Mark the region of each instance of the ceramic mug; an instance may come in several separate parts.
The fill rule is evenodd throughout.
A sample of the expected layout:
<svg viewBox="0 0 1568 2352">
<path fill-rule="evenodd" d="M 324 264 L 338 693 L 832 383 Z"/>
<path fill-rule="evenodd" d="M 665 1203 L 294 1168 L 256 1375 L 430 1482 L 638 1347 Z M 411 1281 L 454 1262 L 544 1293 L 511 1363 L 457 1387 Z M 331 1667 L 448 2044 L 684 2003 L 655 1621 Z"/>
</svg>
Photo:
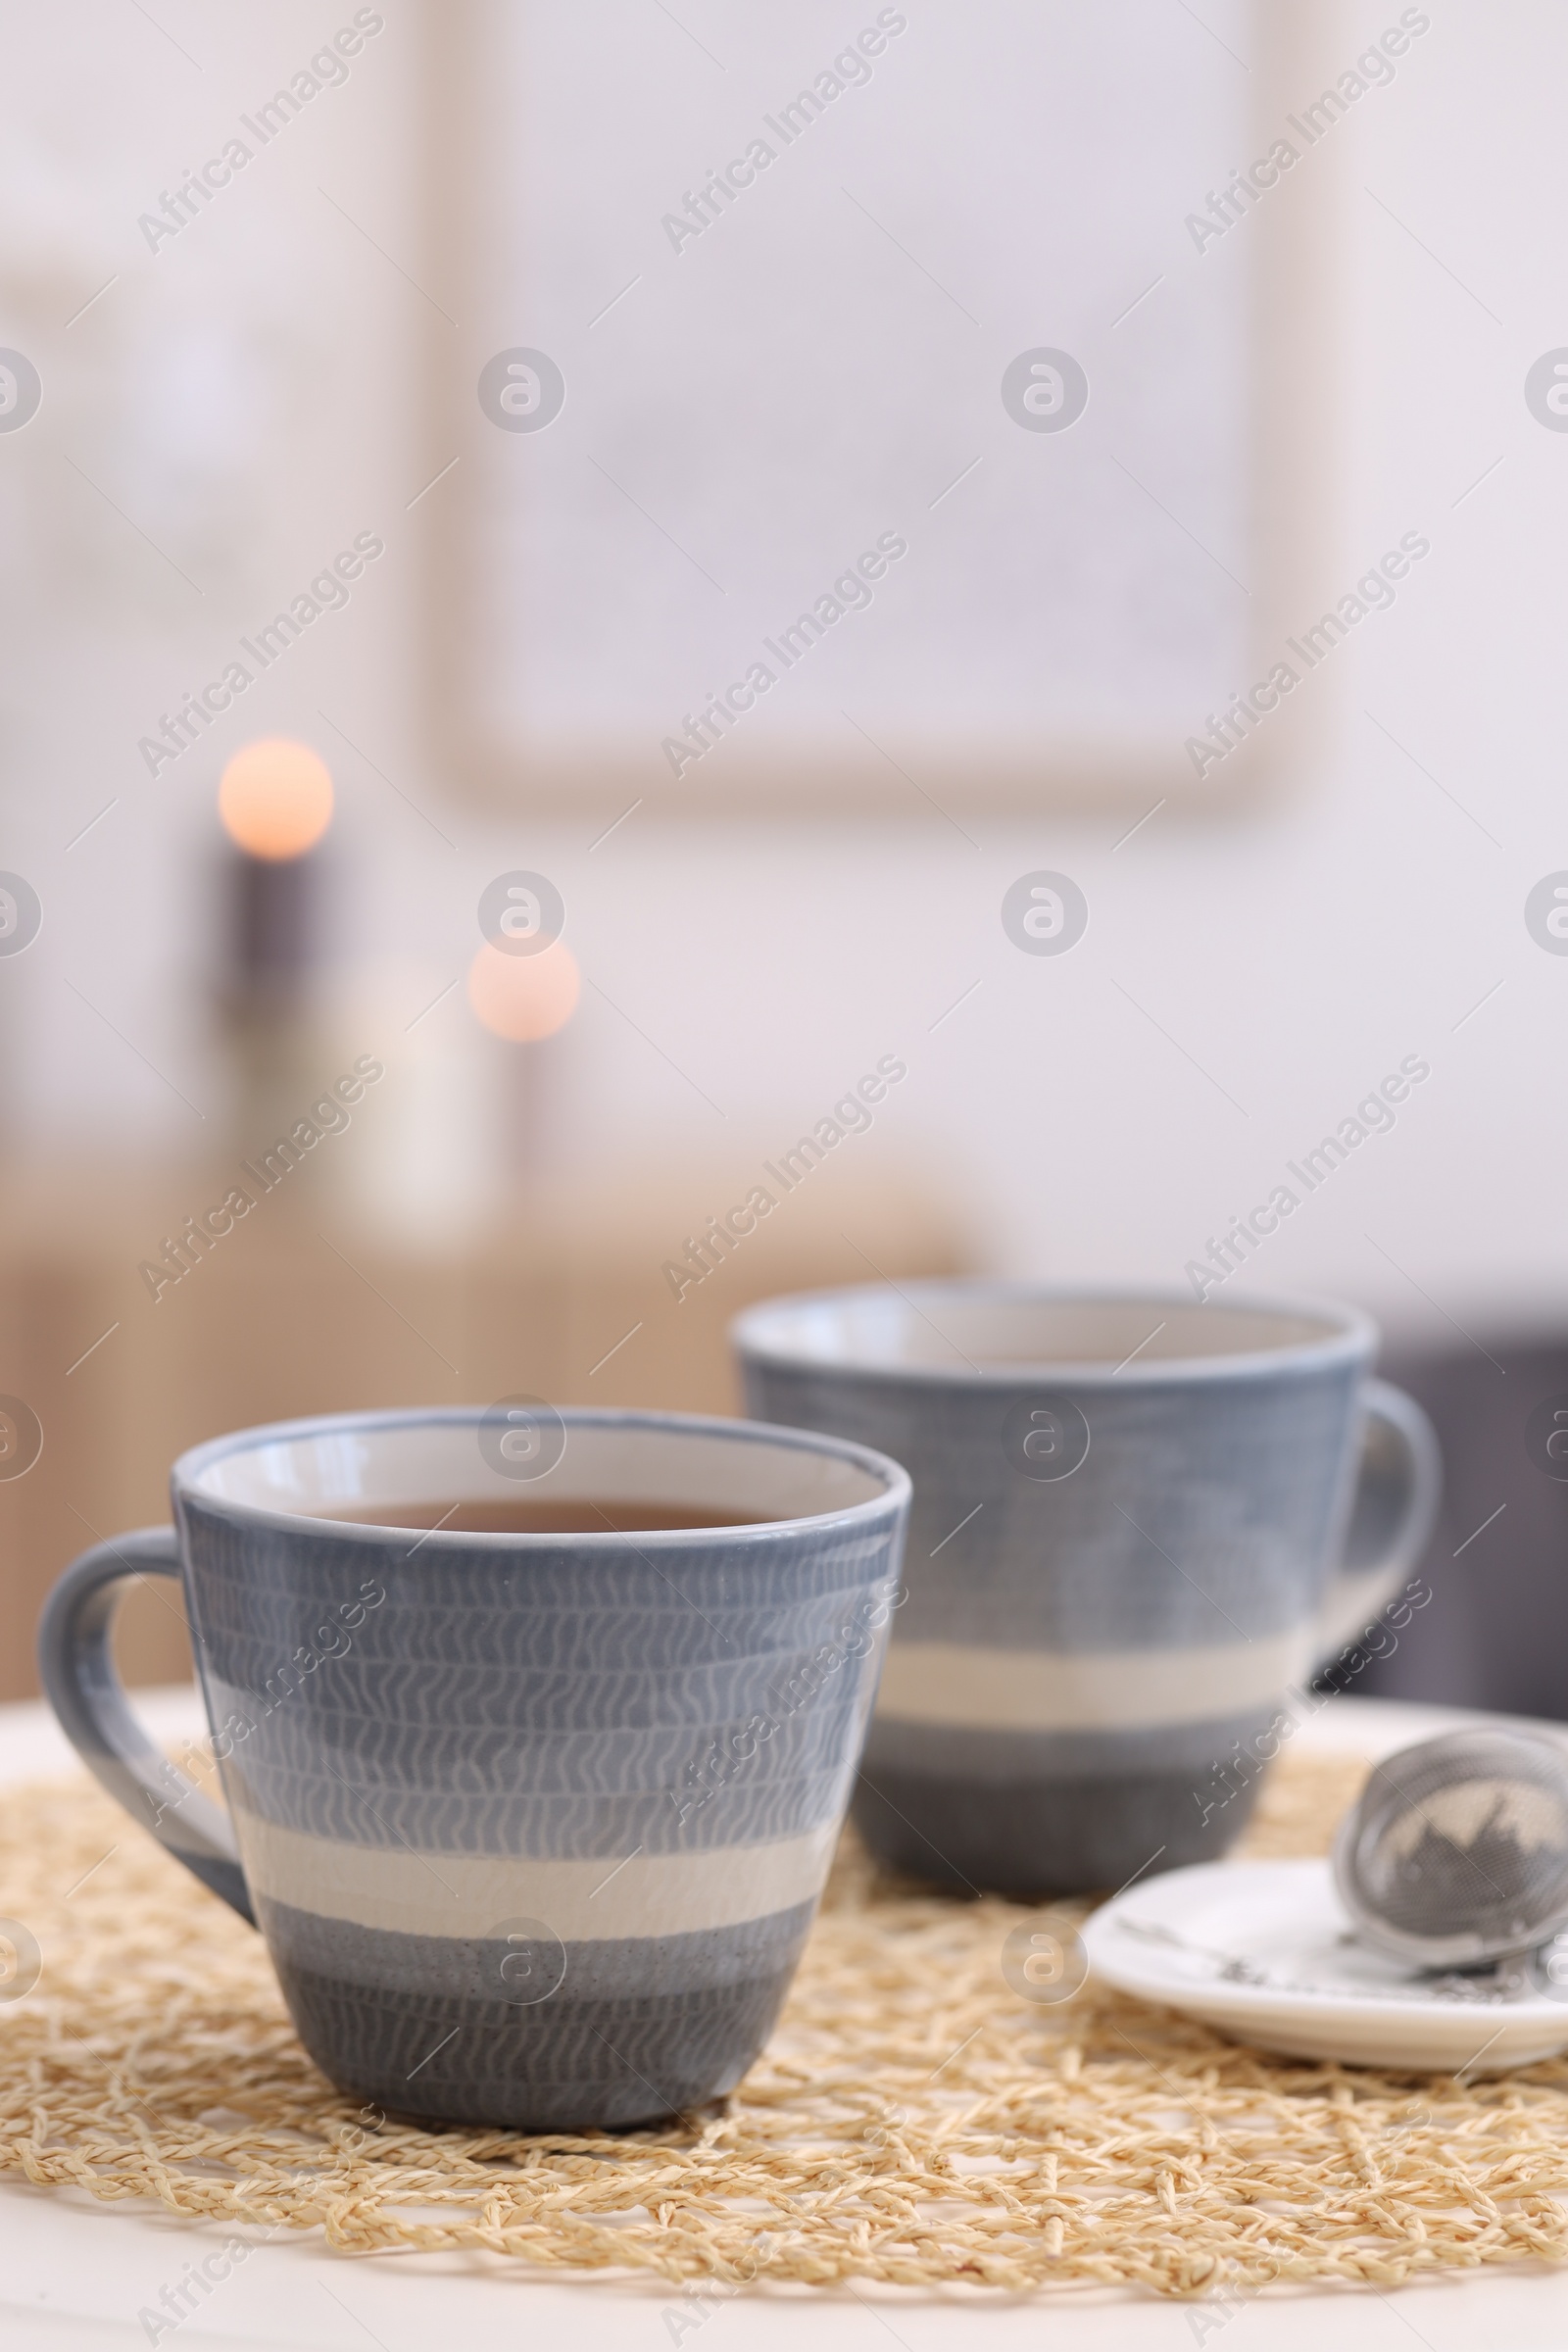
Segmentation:
<svg viewBox="0 0 1568 2352">
<path fill-rule="evenodd" d="M 908 1464 L 915 1484 L 901 1608 L 854 1805 L 856 1823 L 881 1857 L 929 1880 L 1023 1894 L 1116 1886 L 1140 1870 L 1212 1858 L 1234 1838 L 1251 1805 L 1255 1777 L 1233 1803 L 1214 1802 L 1214 1769 L 1269 1728 L 1287 1686 L 1369 1623 L 1421 1552 L 1437 1508 L 1440 1464 L 1431 1426 L 1409 1397 L 1368 1377 L 1378 1334 L 1364 1313 L 1325 1300 L 1196 1304 L 1190 1298 L 1065 1291 L 1028 1283 L 941 1281 L 780 1298 L 751 1307 L 731 1325 L 749 1409 L 762 1419 L 823 1430 L 886 1451 Z"/>
<path fill-rule="evenodd" d="M 340 2088 L 392 2112 L 539 2131 L 630 2127 L 732 2088 L 764 2042 L 789 1984 L 840 1831 L 886 1644 L 909 1490 L 897 1463 L 830 1438 L 670 1414 L 510 1409 L 396 1411 L 300 1421 L 226 1436 L 182 1455 L 171 1474 L 175 1528 L 147 1530 L 89 1550 L 63 1575 L 39 1630 L 43 1684 L 65 1729 L 100 1781 L 167 1848 L 263 1931 L 301 2041 Z M 110 1627 L 121 1579 L 147 1573 L 181 1578 L 227 1814 L 157 1752 L 130 1711 L 111 1661 Z M 641 1532 L 491 1534 L 356 1523 L 321 1513 L 516 1500 L 522 1478 L 532 1498 L 593 1506 L 626 1497 L 766 1522 Z"/>
</svg>

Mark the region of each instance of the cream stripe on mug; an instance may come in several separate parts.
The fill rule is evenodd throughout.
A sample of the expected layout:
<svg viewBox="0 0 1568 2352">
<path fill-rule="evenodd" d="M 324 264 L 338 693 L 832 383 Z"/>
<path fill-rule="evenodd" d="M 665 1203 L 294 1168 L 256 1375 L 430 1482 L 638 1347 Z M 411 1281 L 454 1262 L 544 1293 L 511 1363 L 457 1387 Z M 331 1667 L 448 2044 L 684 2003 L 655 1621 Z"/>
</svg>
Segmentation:
<svg viewBox="0 0 1568 2352">
<path fill-rule="evenodd" d="M 943 1727 L 1033 1733 L 1147 1730 L 1228 1717 L 1271 1703 L 1289 1683 L 1308 1670 L 1313 1654 L 1313 1628 L 1308 1624 L 1281 1634 L 1211 1646 L 1076 1652 L 990 1648 L 944 1642 L 896 1642 L 887 1658 L 877 1704 L 877 1717 Z"/>
<path fill-rule="evenodd" d="M 362 1846 L 289 1830 L 236 1807 L 234 1818 L 247 1883 L 255 1892 L 305 1911 L 377 1930 L 466 1938 L 482 1937 L 506 1920 L 526 1917 L 544 1921 L 563 1941 L 665 1936 L 736 1926 L 816 1898 L 838 1836 L 838 1819 L 795 1838 L 750 1846 L 589 1859 L 457 1855 L 399 1847 Z"/>
</svg>

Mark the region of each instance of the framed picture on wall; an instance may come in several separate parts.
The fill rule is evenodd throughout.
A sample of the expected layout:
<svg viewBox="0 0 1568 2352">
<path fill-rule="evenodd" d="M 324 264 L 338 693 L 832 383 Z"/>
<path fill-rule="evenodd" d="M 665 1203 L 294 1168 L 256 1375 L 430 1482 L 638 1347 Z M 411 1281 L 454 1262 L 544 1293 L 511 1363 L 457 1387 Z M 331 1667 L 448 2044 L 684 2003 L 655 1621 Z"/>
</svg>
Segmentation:
<svg viewBox="0 0 1568 2352">
<path fill-rule="evenodd" d="M 1279 677 L 1320 518 L 1325 340 L 1319 259 L 1345 97 L 1324 17 L 1293 32 L 1257 0 L 1133 0 L 1100 13 L 1061 0 L 770 8 L 693 0 L 673 14 L 651 0 L 467 0 L 432 19 L 432 294 L 430 456 L 449 468 L 428 495 L 433 726 L 446 772 L 508 805 L 610 814 L 633 804 L 716 813 L 839 808 L 962 818 L 965 808 L 1182 799 L 1202 807 L 1256 782 L 1293 735 L 1292 687 Z"/>
</svg>

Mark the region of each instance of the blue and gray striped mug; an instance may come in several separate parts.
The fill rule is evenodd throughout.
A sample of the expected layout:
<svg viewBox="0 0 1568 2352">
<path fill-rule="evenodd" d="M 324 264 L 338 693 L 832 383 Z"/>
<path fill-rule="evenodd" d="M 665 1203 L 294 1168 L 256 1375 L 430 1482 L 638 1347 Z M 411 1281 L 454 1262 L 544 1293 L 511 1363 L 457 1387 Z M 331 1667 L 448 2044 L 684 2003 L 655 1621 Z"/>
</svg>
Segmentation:
<svg viewBox="0 0 1568 2352">
<path fill-rule="evenodd" d="M 540 2131 L 628 2128 L 731 2089 L 761 2047 L 788 1988 L 840 1832 L 887 1642 L 909 1489 L 899 1465 L 850 1443 L 740 1423 L 653 1413 L 565 1410 L 510 1399 L 504 1407 L 377 1413 L 295 1422 L 220 1438 L 180 1457 L 171 1477 L 176 1528 L 147 1530 L 86 1552 L 54 1589 L 39 1631 L 44 1687 L 67 1732 L 101 1782 L 174 1855 L 264 1933 L 301 2041 L 338 2086 L 390 2112 Z M 155 1748 L 132 1715 L 112 1664 L 109 1636 L 121 1579 L 144 1573 L 182 1579 L 226 1814 Z"/>
<path fill-rule="evenodd" d="M 732 1326 L 749 1410 L 765 1420 L 831 1432 L 904 1460 L 913 1477 L 906 1584 L 853 1810 L 858 1826 L 884 1860 L 939 1883 L 1029 1894 L 1116 1886 L 1142 1871 L 1215 1857 L 1242 1828 L 1256 1783 L 1234 1805 L 1214 1802 L 1215 1770 L 1263 1739 L 1290 1685 L 1368 1624 L 1423 1550 L 1440 1486 L 1436 1439 L 1416 1404 L 1369 1375 L 1378 1334 L 1364 1313 L 1328 1301 L 1194 1302 L 1190 1297 L 1070 1292 L 1029 1282 L 939 1281 L 780 1298 L 749 1308 Z"/>
</svg>

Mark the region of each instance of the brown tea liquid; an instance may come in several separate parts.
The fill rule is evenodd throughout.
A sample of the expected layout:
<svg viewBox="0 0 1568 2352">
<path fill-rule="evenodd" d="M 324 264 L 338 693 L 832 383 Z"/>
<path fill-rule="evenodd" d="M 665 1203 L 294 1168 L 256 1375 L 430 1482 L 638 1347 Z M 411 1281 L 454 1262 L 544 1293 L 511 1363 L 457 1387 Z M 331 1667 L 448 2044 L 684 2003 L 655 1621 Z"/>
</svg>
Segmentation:
<svg viewBox="0 0 1568 2352">
<path fill-rule="evenodd" d="M 311 1515 L 341 1522 L 413 1531 L 488 1534 L 639 1534 L 776 1524 L 773 1515 L 727 1507 L 718 1510 L 703 1502 L 612 1497 L 601 1503 L 522 1494 L 514 1498 L 377 1504 L 366 1502 L 318 1508 Z"/>
</svg>

